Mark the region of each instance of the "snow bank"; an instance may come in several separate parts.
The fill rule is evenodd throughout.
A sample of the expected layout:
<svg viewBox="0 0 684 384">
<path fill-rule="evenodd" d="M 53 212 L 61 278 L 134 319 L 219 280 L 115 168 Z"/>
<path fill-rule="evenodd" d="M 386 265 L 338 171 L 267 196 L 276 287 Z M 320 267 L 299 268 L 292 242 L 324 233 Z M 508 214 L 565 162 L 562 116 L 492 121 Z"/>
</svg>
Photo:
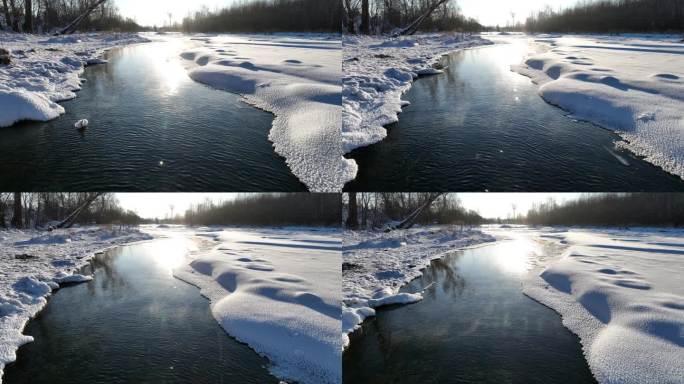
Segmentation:
<svg viewBox="0 0 684 384">
<path fill-rule="evenodd" d="M 175 276 L 200 288 L 202 294 L 210 300 L 213 315 L 225 331 L 271 361 L 270 371 L 277 377 L 302 383 L 341 383 L 342 368 L 341 363 L 342 345 L 340 335 L 341 320 L 340 285 L 341 242 L 337 231 L 304 229 L 262 229 L 258 230 L 228 230 L 220 232 L 198 232 L 199 235 L 212 237 L 217 243 L 212 249 L 191 254 L 188 265 L 175 271 Z"/>
<path fill-rule="evenodd" d="M 431 260 L 442 256 L 449 251 L 495 240 L 492 236 L 475 229 L 464 229 L 459 227 L 441 226 L 392 231 L 388 233 L 371 231 L 345 231 L 343 237 L 342 292 L 343 290 L 342 320 L 343 343 L 345 347 L 349 344 L 348 334 L 357 329 L 366 318 L 375 315 L 375 308 L 385 305 L 413 303 L 422 300 L 422 293 L 400 293 L 399 288 L 422 274 L 422 269 L 428 266 Z"/>
<path fill-rule="evenodd" d="M 285 35 L 220 35 L 203 38 L 192 38 L 193 42 L 200 46 L 181 53 L 189 69 L 189 76 L 194 80 L 213 87 L 242 95 L 251 104 L 276 115 L 269 136 L 277 153 L 285 158 L 287 164 L 294 174 L 312 191 L 340 191 L 345 183 L 356 173 L 355 164 L 344 158 L 340 143 L 341 101 L 341 43 L 338 36 L 302 35 L 291 36 Z"/>
<path fill-rule="evenodd" d="M 531 56 L 522 64 L 511 69 L 529 77 L 540 86 L 539 93 L 546 101 L 570 112 L 574 118 L 588 121 L 612 130 L 619 134 L 625 141 L 622 145 L 652 163 L 673 174 L 684 177 L 684 57 L 684 44 L 676 43 L 673 38 L 617 37 L 567 37 L 539 37 L 532 41 L 549 49 L 545 52 Z"/>
<path fill-rule="evenodd" d="M 121 244 L 150 239 L 151 237 L 136 230 L 114 231 L 97 227 L 77 228 L 79 229 L 57 230 L 48 235 L 39 231 L 0 231 L 0 382 L 4 366 L 16 360 L 16 351 L 22 345 L 32 341 L 32 337 L 23 335 L 22 332 L 27 321 L 41 310 L 47 302 L 47 297 L 62 284 L 76 283 L 89 281 L 92 277 L 73 273 L 97 252 Z"/>
<path fill-rule="evenodd" d="M 662 383 L 681 383 L 684 375 L 684 286 L 681 281 L 684 270 L 684 233 L 674 231 L 595 230 L 572 230 L 545 237 L 568 245 L 567 250 L 538 275 L 525 282 L 524 293 L 555 310 L 562 316 L 564 325 L 580 337 L 585 356 L 595 377 L 601 384 Z"/>
<path fill-rule="evenodd" d="M 11 52 L 12 64 L 5 66 L 0 65 L 0 127 L 6 127 L 23 120 L 47 121 L 55 118 L 64 113 L 64 109 L 57 102 L 76 98 L 76 92 L 82 88 L 80 76 L 87 65 L 101 64 L 107 62 L 99 58 L 105 50 L 121 45 L 149 41 L 135 34 L 82 34 L 64 37 L 45 38 L 47 36 L 4 33 L 0 31 L 0 45 Z"/>
<path fill-rule="evenodd" d="M 434 34 L 425 34 L 415 36 L 396 38 L 369 36 L 345 36 L 343 43 L 343 74 L 342 145 L 345 153 L 383 140 L 387 134 L 384 126 L 398 121 L 398 115 L 407 102 L 401 100 L 401 96 L 411 88 L 414 79 L 422 75 L 429 75 L 441 73 L 440 69 L 436 68 L 442 55 L 458 50 L 493 43 L 478 36 L 461 37 L 454 35 Z"/>
</svg>

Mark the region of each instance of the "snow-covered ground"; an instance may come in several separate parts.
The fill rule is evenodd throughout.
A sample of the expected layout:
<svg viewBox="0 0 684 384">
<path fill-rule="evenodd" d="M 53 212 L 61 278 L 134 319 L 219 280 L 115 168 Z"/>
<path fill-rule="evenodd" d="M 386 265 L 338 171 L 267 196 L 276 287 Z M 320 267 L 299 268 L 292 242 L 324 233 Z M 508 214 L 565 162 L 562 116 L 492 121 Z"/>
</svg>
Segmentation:
<svg viewBox="0 0 684 384">
<path fill-rule="evenodd" d="M 21 345 L 31 342 L 34 338 L 21 334 L 28 320 L 41 310 L 47 302 L 47 297 L 61 284 L 88 281 L 90 277 L 74 273 L 96 253 L 118 245 L 151 239 L 151 236 L 134 229 L 111 227 L 84 227 L 71 229 L 57 230 L 51 232 L 30 230 L 8 230 L 0 231 L 0 383 L 2 378 L 2 372 L 5 365 L 16 360 L 16 351 Z"/>
<path fill-rule="evenodd" d="M 524 37 L 532 43 L 542 45 L 546 52 L 534 54 L 522 64 L 511 69 L 531 78 L 539 87 L 539 94 L 548 102 L 569 111 L 574 118 L 588 121 L 617 132 L 626 141 L 620 144 L 654 164 L 673 174 L 684 178 L 684 43 L 680 42 L 682 36 L 634 35 L 630 36 L 548 36 Z"/>
<path fill-rule="evenodd" d="M 384 36 L 367 36 L 345 35 L 343 42 L 343 78 L 342 143 L 344 152 L 347 153 L 357 148 L 367 146 L 383 140 L 388 135 L 384 126 L 398 121 L 398 115 L 407 102 L 401 100 L 402 95 L 408 91 L 416 77 L 441 73 L 438 64 L 441 57 L 450 52 L 493 43 L 478 36 L 462 36 L 453 34 L 422 34 L 414 36 L 394 38 Z M 352 177 L 355 177 L 356 166 L 354 162 Z"/>
<path fill-rule="evenodd" d="M 601 384 L 661 383 L 666 384 L 682 383 L 684 376 L 684 266 L 684 230 L 635 229 L 631 230 L 603 229 L 531 230 L 534 236 L 566 246 L 563 253 L 547 260 L 546 264 L 524 283 L 524 293 L 558 312 L 562 317 L 565 326 L 580 337 L 585 356 L 594 375 Z"/>
<path fill-rule="evenodd" d="M 225 331 L 271 361 L 270 371 L 277 377 L 305 384 L 342 383 L 341 348 L 341 305 L 340 288 L 341 242 L 339 230 L 321 229 L 235 229 L 207 228 L 197 230 L 194 235 L 203 237 L 212 243 L 208 249 L 188 254 L 187 265 L 174 271 L 175 276 L 200 288 L 202 294 L 209 299 L 213 315 Z"/>
<path fill-rule="evenodd" d="M 197 46 L 180 53 L 187 65 L 192 79 L 210 86 L 242 95 L 252 105 L 273 113 L 275 117 L 269 136 L 277 153 L 284 157 L 291 171 L 312 191 L 341 191 L 343 185 L 355 175 L 355 164 L 344 158 L 340 143 L 342 75 L 340 63 L 342 47 L 339 35 L 318 35 L 312 34 L 290 35 L 215 35 L 197 36 L 190 38 Z"/>
<path fill-rule="evenodd" d="M 0 65 L 0 127 L 6 127 L 23 120 L 47 121 L 56 118 L 65 112 L 63 107 L 58 102 L 76 98 L 76 91 L 80 90 L 82 80 L 80 76 L 87 65 L 101 64 L 107 62 L 100 58 L 105 50 L 121 45 L 146 42 L 148 40 L 136 34 L 93 33 L 54 37 L 43 35 L 16 34 L 0 32 L 0 47 L 11 52 L 11 65 Z"/>
<path fill-rule="evenodd" d="M 431 226 L 404 230 L 396 230 L 388 233 L 375 231 L 344 231 L 343 236 L 343 263 L 342 270 L 343 278 L 342 285 L 343 301 L 342 330 L 344 347 L 349 344 L 348 334 L 358 328 L 366 317 L 375 315 L 375 308 L 385 305 L 412 303 L 422 299 L 422 293 L 398 293 L 401 287 L 422 274 L 422 270 L 434 259 L 441 257 L 446 253 L 457 249 L 495 241 L 494 237 L 479 230 L 454 226 Z"/>
</svg>

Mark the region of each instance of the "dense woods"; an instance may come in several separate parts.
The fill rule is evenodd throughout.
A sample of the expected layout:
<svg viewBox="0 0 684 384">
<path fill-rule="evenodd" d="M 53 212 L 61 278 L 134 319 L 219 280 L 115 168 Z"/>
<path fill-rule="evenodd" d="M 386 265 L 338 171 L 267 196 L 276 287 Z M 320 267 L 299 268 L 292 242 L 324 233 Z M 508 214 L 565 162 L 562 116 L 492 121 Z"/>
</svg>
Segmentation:
<svg viewBox="0 0 684 384">
<path fill-rule="evenodd" d="M 538 225 L 576 225 L 611 226 L 684 226 L 684 194 L 680 193 L 608 193 L 585 195 L 579 199 L 559 204 L 552 200 L 537 204 L 529 211 L 525 221 L 529 224 Z"/>
<path fill-rule="evenodd" d="M 90 6 L 95 4 L 97 0 L 2 0 L 2 8 L 0 12 L 0 28 L 8 31 L 46 33 L 55 31 L 66 26 L 87 10 Z M 123 18 L 111 0 L 100 5 L 87 17 L 79 25 L 79 29 L 83 31 L 111 30 L 118 31 L 137 31 L 142 29 L 134 20 Z"/>
<path fill-rule="evenodd" d="M 16 228 L 46 228 L 48 223 L 65 219 L 93 195 L 88 193 L 0 193 L 0 228 L 6 228 L 10 226 Z M 113 194 L 101 194 L 85 209 L 75 218 L 75 223 L 86 224 L 114 224 L 137 225 L 142 221 L 135 213 L 123 210 Z"/>
<path fill-rule="evenodd" d="M 186 211 L 182 222 L 192 225 L 243 225 L 266 226 L 287 226 L 291 225 L 310 226 L 332 226 L 339 227 L 341 222 L 341 212 L 340 196 L 336 194 L 291 193 L 273 194 L 261 193 L 263 194 L 245 194 L 239 195 L 234 199 L 218 203 L 210 201 L 196 204 Z"/>
<path fill-rule="evenodd" d="M 187 32 L 292 32 L 303 31 L 326 32 L 341 32 L 342 7 L 340 0 L 256 0 L 237 2 L 232 6 L 216 11 L 210 11 L 206 6 L 185 18 L 182 23 L 182 31 Z"/>
<path fill-rule="evenodd" d="M 536 14 L 529 17 L 524 26 L 525 30 L 529 32 L 658 32 L 679 32 L 684 31 L 684 0 L 607 0 L 589 1 L 585 0 L 570 8 L 556 12 L 548 6 Z"/>
<path fill-rule="evenodd" d="M 419 30 L 424 31 L 458 31 L 469 32 L 480 31 L 483 27 L 474 19 L 463 16 L 455 0 L 442 1 L 438 0 L 342 0 L 344 10 L 343 29 L 349 33 L 389 33 L 408 26 L 429 11 L 432 7 L 436 6 L 435 10 L 420 23 Z"/>
<path fill-rule="evenodd" d="M 358 228 L 365 229 L 386 227 L 390 223 L 404 220 L 435 195 L 430 193 L 345 193 L 344 201 L 346 216 L 345 223 L 347 228 L 354 229 Z M 483 223 L 483 218 L 476 212 L 465 209 L 455 194 L 441 194 L 416 219 L 416 224 L 443 224 L 476 225 Z"/>
</svg>

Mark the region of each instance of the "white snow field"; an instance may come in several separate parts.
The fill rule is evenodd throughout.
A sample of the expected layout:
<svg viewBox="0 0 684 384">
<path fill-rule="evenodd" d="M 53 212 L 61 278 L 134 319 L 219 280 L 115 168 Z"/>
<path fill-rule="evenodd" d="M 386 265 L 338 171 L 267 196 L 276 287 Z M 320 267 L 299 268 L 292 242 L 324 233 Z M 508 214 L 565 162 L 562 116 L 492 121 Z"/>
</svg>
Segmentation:
<svg viewBox="0 0 684 384">
<path fill-rule="evenodd" d="M 513 66 L 513 70 L 529 77 L 539 86 L 539 94 L 548 102 L 568 111 L 573 118 L 588 121 L 614 131 L 624 139 L 620 144 L 655 165 L 673 174 L 684 178 L 684 44 L 679 41 L 681 37 L 652 35 L 602 36 L 540 36 L 530 38 L 530 42 L 546 48 L 545 52 L 532 55 L 522 65 Z"/>
<path fill-rule="evenodd" d="M 47 303 L 47 297 L 61 284 L 88 281 L 91 277 L 74 273 L 96 253 L 118 245 L 151 239 L 150 235 L 142 233 L 136 229 L 99 227 L 84 227 L 71 229 L 55 230 L 51 232 L 31 230 L 0 230 L 0 383 L 5 365 L 16 360 L 16 351 L 21 345 L 31 342 L 34 338 L 22 334 L 24 327 L 30 318 L 36 315 Z"/>
<path fill-rule="evenodd" d="M 342 377 L 341 355 L 342 345 L 340 334 L 341 324 L 340 282 L 341 243 L 339 230 L 321 229 L 213 229 L 199 230 L 196 235 L 205 237 L 213 243 L 211 249 L 192 253 L 188 257 L 188 265 L 174 271 L 175 276 L 200 288 L 202 294 L 209 299 L 213 315 L 225 331 L 271 361 L 270 371 L 276 377 L 304 384 L 341 383 Z"/>
<path fill-rule="evenodd" d="M 16 34 L 0 32 L 0 47 L 11 52 L 11 65 L 0 65 L 0 127 L 6 127 L 23 120 L 47 121 L 56 118 L 66 111 L 58 102 L 76 98 L 76 91 L 80 90 L 82 80 L 79 76 L 83 73 L 85 66 L 106 63 L 100 57 L 106 50 L 120 45 L 147 42 L 148 40 L 136 34 L 93 33 L 54 37 L 43 35 Z"/>
<path fill-rule="evenodd" d="M 343 83 L 342 140 L 344 152 L 348 153 L 357 148 L 367 146 L 383 140 L 388 135 L 384 126 L 398 121 L 398 115 L 408 102 L 401 100 L 401 96 L 409 90 L 417 77 L 442 73 L 438 66 L 440 58 L 445 54 L 459 50 L 494 43 L 478 36 L 466 36 L 446 34 L 421 34 L 414 36 L 392 38 L 385 36 L 365 36 L 345 35 L 343 42 Z"/>
<path fill-rule="evenodd" d="M 248 103 L 272 113 L 275 117 L 269 136 L 277 153 L 284 157 L 290 169 L 312 192 L 338 192 L 355 174 L 355 164 L 344 158 L 340 140 L 341 112 L 341 43 L 339 35 L 302 34 L 298 35 L 276 34 L 272 35 L 216 35 L 196 36 L 191 39 L 197 46 L 181 53 L 189 70 L 189 76 L 195 81 L 220 89 L 242 95 Z"/>
<path fill-rule="evenodd" d="M 618 230 L 597 229 L 550 230 L 533 231 L 540 238 L 559 243 L 566 247 L 563 253 L 549 261 L 540 273 L 534 273 L 524 284 L 524 293 L 558 312 L 562 317 L 565 326 L 580 337 L 585 356 L 594 375 L 601 384 L 617 384 L 656 383 L 669 384 L 682 383 L 684 376 L 684 255 L 684 231 L 648 229 Z"/>
<path fill-rule="evenodd" d="M 375 231 L 345 231 L 343 234 L 342 329 L 344 348 L 349 344 L 349 334 L 359 327 L 365 318 L 375 315 L 375 308 L 385 305 L 413 303 L 422 299 L 422 293 L 399 293 L 400 287 L 423 274 L 422 270 L 429 265 L 431 260 L 442 257 L 446 253 L 458 249 L 494 241 L 494 237 L 475 229 L 452 226 L 429 226 L 403 230 L 396 230 L 388 233 Z"/>
</svg>

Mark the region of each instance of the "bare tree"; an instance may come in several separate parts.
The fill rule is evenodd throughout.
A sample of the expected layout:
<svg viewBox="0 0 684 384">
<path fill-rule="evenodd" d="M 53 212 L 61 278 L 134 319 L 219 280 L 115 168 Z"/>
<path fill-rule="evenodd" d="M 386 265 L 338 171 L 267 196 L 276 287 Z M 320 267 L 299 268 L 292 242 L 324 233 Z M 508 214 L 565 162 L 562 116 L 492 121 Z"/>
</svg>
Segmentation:
<svg viewBox="0 0 684 384">
<path fill-rule="evenodd" d="M 96 0 L 88 6 L 84 12 L 75 19 L 68 25 L 57 33 L 54 35 L 58 35 L 69 34 L 74 33 L 79 24 L 85 20 L 95 9 L 106 2 L 108 0 Z"/>
<path fill-rule="evenodd" d="M 445 4 L 451 0 L 435 0 L 428 8 L 425 12 L 414 21 L 406 27 L 401 30 L 395 34 L 396 36 L 407 35 L 412 35 L 416 33 L 419 29 L 421 24 L 439 7 L 444 4 Z"/>
<path fill-rule="evenodd" d="M 370 32 L 370 13 L 369 0 L 362 0 L 362 12 L 361 33 L 365 34 L 369 34 Z"/>
<path fill-rule="evenodd" d="M 73 225 L 80 214 L 85 210 L 99 197 L 103 195 L 103 193 L 91 193 L 86 199 L 79 207 L 64 219 L 56 225 L 48 227 L 48 232 L 54 229 L 65 228 L 69 228 Z"/>
<path fill-rule="evenodd" d="M 13 200 L 13 216 L 11 221 L 11 225 L 16 228 L 22 228 L 23 224 L 22 213 L 23 213 L 22 198 L 22 192 L 15 192 Z"/>
<path fill-rule="evenodd" d="M 346 227 L 353 230 L 358 229 L 358 211 L 357 196 L 356 192 L 350 192 L 348 195 L 349 199 L 348 212 L 348 216 L 346 222 Z"/>
</svg>

